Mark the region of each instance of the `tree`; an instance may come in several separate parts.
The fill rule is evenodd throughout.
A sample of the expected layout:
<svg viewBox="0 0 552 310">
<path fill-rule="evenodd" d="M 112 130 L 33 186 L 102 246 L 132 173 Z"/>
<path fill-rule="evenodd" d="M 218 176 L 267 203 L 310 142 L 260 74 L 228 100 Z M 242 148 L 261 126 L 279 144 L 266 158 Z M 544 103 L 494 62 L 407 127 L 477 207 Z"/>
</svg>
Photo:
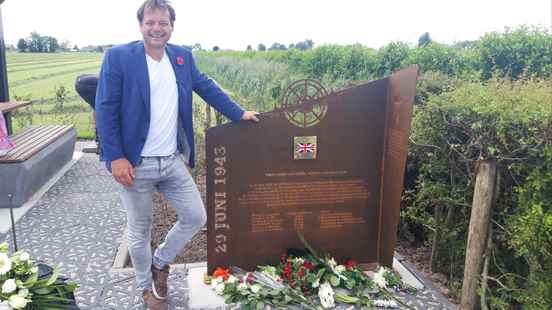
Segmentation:
<svg viewBox="0 0 552 310">
<path fill-rule="evenodd" d="M 252 46 L 251 45 L 247 45 L 246 51 L 252 51 Z"/>
<path fill-rule="evenodd" d="M 300 50 L 305 50 L 312 49 L 314 45 L 314 43 L 312 40 L 308 39 L 307 40 L 300 42 L 299 42 L 295 44 L 295 48 L 299 49 Z"/>
<path fill-rule="evenodd" d="M 49 36 L 47 37 L 46 37 L 44 41 L 45 43 L 45 51 L 50 53 L 54 53 L 59 47 L 59 45 L 56 38 Z"/>
<path fill-rule="evenodd" d="M 54 85 L 55 99 L 55 109 L 60 110 L 62 111 L 64 107 L 64 103 L 67 101 L 69 93 L 66 88 L 62 85 L 58 87 Z"/>
<path fill-rule="evenodd" d="M 71 47 L 70 46 L 70 41 L 66 39 L 63 39 L 59 41 L 59 49 L 62 51 L 69 51 Z"/>
<path fill-rule="evenodd" d="M 257 50 L 260 51 L 266 51 L 266 46 L 264 44 L 260 43 L 261 44 L 258 44 Z"/>
<path fill-rule="evenodd" d="M 25 39 L 21 38 L 22 39 L 19 39 L 17 46 L 19 52 L 26 52 L 28 47 L 27 43 Z"/>
<path fill-rule="evenodd" d="M 75 44 L 73 48 L 74 51 L 79 51 L 80 50 L 78 46 Z"/>
<path fill-rule="evenodd" d="M 29 52 L 36 53 L 51 53 L 55 52 L 60 47 L 56 38 L 51 36 L 42 36 L 34 30 L 26 40 L 27 48 Z"/>
<path fill-rule="evenodd" d="M 430 36 L 429 32 L 424 32 L 419 38 L 418 43 L 418 47 L 423 47 L 433 42 Z"/>
<path fill-rule="evenodd" d="M 192 50 L 198 51 L 202 51 L 203 50 L 201 45 L 200 43 L 196 43 L 192 46 Z"/>
<path fill-rule="evenodd" d="M 270 50 L 287 50 L 287 47 L 284 45 L 280 43 L 276 42 L 274 43 L 273 43 L 269 49 Z"/>
<path fill-rule="evenodd" d="M 390 74 L 400 69 L 402 65 L 404 60 L 409 56 L 411 50 L 408 44 L 403 42 L 392 42 L 384 47 L 378 50 L 376 58 L 377 60 L 377 64 L 375 69 L 377 77 L 382 77 Z"/>
<path fill-rule="evenodd" d="M 220 50 L 220 48 L 219 47 L 215 45 L 213 48 L 213 51 L 216 52 Z"/>
<path fill-rule="evenodd" d="M 32 32 L 29 38 L 27 39 L 28 43 L 29 51 L 34 53 L 38 53 L 43 51 L 44 49 L 44 45 L 43 40 L 41 35 L 36 32 Z"/>
</svg>

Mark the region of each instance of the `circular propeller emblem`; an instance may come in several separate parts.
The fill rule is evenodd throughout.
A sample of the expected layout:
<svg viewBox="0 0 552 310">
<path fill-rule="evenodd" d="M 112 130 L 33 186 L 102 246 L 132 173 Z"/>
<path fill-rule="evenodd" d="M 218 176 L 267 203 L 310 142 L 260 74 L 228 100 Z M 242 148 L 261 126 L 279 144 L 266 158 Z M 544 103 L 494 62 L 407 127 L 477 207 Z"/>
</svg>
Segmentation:
<svg viewBox="0 0 552 310">
<path fill-rule="evenodd" d="M 318 124 L 324 117 L 327 111 L 327 105 L 319 100 L 316 100 L 328 95 L 326 89 L 317 81 L 309 79 L 302 79 L 291 84 L 284 93 L 281 104 L 283 109 L 284 109 L 286 118 L 294 125 L 305 128 Z"/>
</svg>

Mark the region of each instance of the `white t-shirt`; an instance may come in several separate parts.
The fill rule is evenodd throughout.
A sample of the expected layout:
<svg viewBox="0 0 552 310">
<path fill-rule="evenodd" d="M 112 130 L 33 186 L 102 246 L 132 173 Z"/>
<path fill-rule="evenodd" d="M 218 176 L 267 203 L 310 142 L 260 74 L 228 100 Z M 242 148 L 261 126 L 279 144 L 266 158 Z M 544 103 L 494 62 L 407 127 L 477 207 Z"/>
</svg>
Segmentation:
<svg viewBox="0 0 552 310">
<path fill-rule="evenodd" d="M 169 59 L 165 53 L 160 61 L 155 60 L 146 54 L 148 68 L 150 87 L 150 104 L 151 110 L 149 131 L 141 155 L 144 156 L 167 156 L 175 153 L 177 149 L 177 131 L 178 109 L 178 90 L 174 71 Z"/>
</svg>

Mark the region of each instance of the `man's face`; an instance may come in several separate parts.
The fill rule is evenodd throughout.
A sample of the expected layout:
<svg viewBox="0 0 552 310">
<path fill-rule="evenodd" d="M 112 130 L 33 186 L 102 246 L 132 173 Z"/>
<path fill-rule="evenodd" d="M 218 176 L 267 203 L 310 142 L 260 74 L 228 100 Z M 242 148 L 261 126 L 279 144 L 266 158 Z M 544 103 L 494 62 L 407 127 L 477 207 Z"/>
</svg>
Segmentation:
<svg viewBox="0 0 552 310">
<path fill-rule="evenodd" d="M 168 9 L 152 9 L 146 7 L 144 11 L 144 17 L 140 26 L 140 30 L 143 36 L 145 46 L 154 49 L 164 48 L 166 43 L 169 41 L 173 30 L 170 20 L 170 15 Z"/>
</svg>

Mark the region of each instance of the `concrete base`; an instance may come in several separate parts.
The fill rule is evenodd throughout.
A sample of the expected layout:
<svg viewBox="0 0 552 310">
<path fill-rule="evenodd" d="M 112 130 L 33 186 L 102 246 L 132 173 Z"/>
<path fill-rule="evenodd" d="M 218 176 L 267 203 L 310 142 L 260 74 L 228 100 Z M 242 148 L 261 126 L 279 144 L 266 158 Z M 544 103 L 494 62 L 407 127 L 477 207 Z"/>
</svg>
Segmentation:
<svg viewBox="0 0 552 310">
<path fill-rule="evenodd" d="M 121 241 L 116 254 L 112 268 L 119 269 L 125 268 L 130 260 L 127 237 L 127 227 L 125 227 L 125 229 L 121 237 Z"/>
<path fill-rule="evenodd" d="M 76 138 L 76 130 L 72 128 L 53 142 L 24 162 L 12 163 L 2 163 L 0 166 L 0 174 L 3 176 L 0 179 L 0 208 L 19 208 L 50 179 L 72 159 Z"/>
<path fill-rule="evenodd" d="M 204 284 L 204 276 L 207 271 L 207 265 L 205 261 L 200 263 L 192 264 L 187 264 L 188 272 L 189 303 L 188 306 L 190 310 L 208 310 L 231 309 L 225 303 L 223 298 L 216 294 L 214 290 L 208 285 Z M 401 261 L 394 257 L 393 268 L 400 276 L 403 282 L 419 290 L 423 290 L 425 287 L 422 281 L 419 280 Z M 367 272 L 369 277 L 373 277 L 373 272 Z"/>
<path fill-rule="evenodd" d="M 395 257 L 394 256 L 393 263 L 393 270 L 399 274 L 403 282 L 417 289 L 418 290 L 423 290 L 425 287 L 422 281 L 416 277 L 416 275 L 412 272 L 399 260 Z"/>
<path fill-rule="evenodd" d="M 207 271 L 207 265 L 205 261 L 201 263 L 191 264 L 187 264 L 188 270 L 188 286 L 189 290 L 188 309 L 193 310 L 221 310 L 230 309 L 226 305 L 223 298 L 216 294 L 214 290 L 208 285 L 204 284 L 204 276 Z"/>
</svg>

